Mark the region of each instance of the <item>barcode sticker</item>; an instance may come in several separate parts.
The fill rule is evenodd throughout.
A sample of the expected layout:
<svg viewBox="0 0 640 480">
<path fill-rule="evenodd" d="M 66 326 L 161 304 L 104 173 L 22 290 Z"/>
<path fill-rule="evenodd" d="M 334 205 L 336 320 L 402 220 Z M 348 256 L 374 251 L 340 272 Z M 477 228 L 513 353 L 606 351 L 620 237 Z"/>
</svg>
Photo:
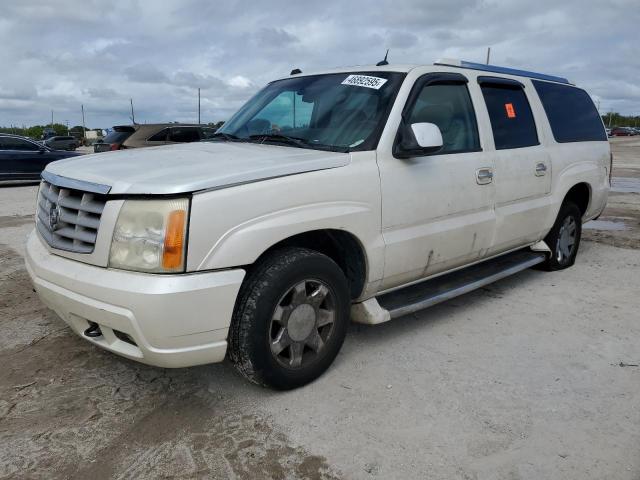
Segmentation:
<svg viewBox="0 0 640 480">
<path fill-rule="evenodd" d="M 380 89 L 387 81 L 387 79 L 377 77 L 362 75 L 350 75 L 341 83 L 344 85 L 358 86 L 363 87 L 375 89 Z"/>
</svg>

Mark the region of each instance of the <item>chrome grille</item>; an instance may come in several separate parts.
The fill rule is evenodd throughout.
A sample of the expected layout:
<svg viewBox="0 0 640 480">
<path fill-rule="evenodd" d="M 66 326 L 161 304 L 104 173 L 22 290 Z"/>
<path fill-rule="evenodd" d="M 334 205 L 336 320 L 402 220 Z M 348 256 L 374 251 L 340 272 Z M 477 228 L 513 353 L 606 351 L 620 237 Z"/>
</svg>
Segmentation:
<svg viewBox="0 0 640 480">
<path fill-rule="evenodd" d="M 106 202 L 106 195 L 60 187 L 43 180 L 39 189 L 36 223 L 37 230 L 47 243 L 54 248 L 77 253 L 92 253 L 95 245 L 102 212 Z"/>
</svg>

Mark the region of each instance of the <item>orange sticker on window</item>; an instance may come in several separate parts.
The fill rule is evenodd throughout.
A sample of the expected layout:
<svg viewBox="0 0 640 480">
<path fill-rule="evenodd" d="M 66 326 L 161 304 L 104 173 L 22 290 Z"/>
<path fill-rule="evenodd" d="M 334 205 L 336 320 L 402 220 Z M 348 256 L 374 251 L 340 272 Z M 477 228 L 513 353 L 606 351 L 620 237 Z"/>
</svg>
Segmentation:
<svg viewBox="0 0 640 480">
<path fill-rule="evenodd" d="M 512 103 L 506 103 L 505 106 L 506 111 L 508 119 L 509 118 L 515 118 L 516 116 L 514 108 Z"/>
</svg>

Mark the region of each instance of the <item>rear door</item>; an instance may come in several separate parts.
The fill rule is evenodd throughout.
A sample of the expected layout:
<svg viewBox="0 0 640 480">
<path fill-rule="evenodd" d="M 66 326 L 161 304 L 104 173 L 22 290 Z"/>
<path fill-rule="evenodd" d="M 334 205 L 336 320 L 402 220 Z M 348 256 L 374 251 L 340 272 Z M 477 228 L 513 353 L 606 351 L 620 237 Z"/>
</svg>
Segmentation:
<svg viewBox="0 0 640 480">
<path fill-rule="evenodd" d="M 493 135 L 493 146 L 491 154 L 495 168 L 495 195 L 496 231 L 491 253 L 498 253 L 539 239 L 545 228 L 546 215 L 550 207 L 549 196 L 551 189 L 551 161 L 547 149 L 541 144 L 538 131 L 524 84 L 516 80 L 499 77 L 481 77 L 478 81 L 489 117 Z"/>
</svg>

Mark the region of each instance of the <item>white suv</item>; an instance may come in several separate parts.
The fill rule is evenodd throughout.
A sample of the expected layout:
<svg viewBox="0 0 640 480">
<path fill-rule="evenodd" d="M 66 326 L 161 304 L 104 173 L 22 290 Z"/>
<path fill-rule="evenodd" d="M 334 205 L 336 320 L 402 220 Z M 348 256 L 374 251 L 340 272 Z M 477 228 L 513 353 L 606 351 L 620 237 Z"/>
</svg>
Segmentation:
<svg viewBox="0 0 640 480">
<path fill-rule="evenodd" d="M 432 305 L 535 265 L 551 271 L 572 266 L 579 246 L 582 222 L 598 216 L 605 206 L 609 187 L 610 150 L 603 124 L 588 94 L 559 77 L 457 61 L 442 61 L 430 66 L 377 65 L 308 75 L 295 70 L 289 77 L 270 83 L 243 106 L 210 141 L 66 159 L 49 165 L 41 177 L 35 230 L 27 241 L 27 267 L 38 293 L 79 335 L 99 346 L 129 358 L 156 366 L 179 367 L 223 361 L 225 354 L 251 381 L 283 389 L 301 386 L 319 376 L 331 364 L 343 343 L 350 319 L 372 325 Z"/>
</svg>

